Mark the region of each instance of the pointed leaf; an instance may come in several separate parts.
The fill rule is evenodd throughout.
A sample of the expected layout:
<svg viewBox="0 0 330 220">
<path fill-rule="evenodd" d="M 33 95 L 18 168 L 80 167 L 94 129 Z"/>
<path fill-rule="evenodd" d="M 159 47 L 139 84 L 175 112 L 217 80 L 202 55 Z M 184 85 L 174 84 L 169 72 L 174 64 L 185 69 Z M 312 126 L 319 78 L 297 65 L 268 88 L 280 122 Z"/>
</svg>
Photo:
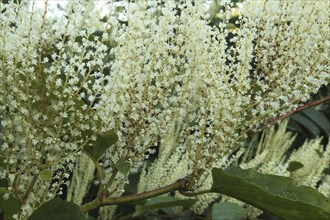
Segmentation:
<svg viewBox="0 0 330 220">
<path fill-rule="evenodd" d="M 125 175 L 127 174 L 130 169 L 130 163 L 121 161 L 118 161 L 115 165 L 115 166 L 119 171 L 120 172 Z"/>
<path fill-rule="evenodd" d="M 287 125 L 287 129 L 291 130 L 292 131 L 299 132 L 297 133 L 302 133 L 303 131 L 300 125 L 297 123 L 291 118 L 290 118 L 288 123 Z"/>
<path fill-rule="evenodd" d="M 19 211 L 19 203 L 17 199 L 12 195 L 10 191 L 9 191 L 4 187 L 0 187 L 0 206 L 4 214 L 4 220 L 14 220 L 13 215 L 18 213 Z"/>
<path fill-rule="evenodd" d="M 280 176 L 260 173 L 253 169 L 244 170 L 236 166 L 225 169 L 215 168 L 212 171 L 213 183 L 212 187 L 213 191 L 227 195 L 240 200 L 249 204 L 285 219 L 297 220 L 304 219 L 316 219 L 323 220 L 330 219 L 330 200 L 313 188 L 305 186 L 297 186 L 295 182 L 289 178 Z"/>
<path fill-rule="evenodd" d="M 291 161 L 289 164 L 288 168 L 286 169 L 290 172 L 292 172 L 297 170 L 303 167 L 304 165 L 301 163 L 297 161 Z"/>
<path fill-rule="evenodd" d="M 319 135 L 321 132 L 321 131 L 317 125 L 312 121 L 308 118 L 301 114 L 297 114 L 290 117 L 296 122 L 300 124 L 311 133 L 315 136 Z"/>
<path fill-rule="evenodd" d="M 307 109 L 302 112 L 305 115 L 310 119 L 318 126 L 327 134 L 330 134 L 330 122 L 324 114 L 325 113 L 323 113 L 312 108 L 308 109 Z"/>
<path fill-rule="evenodd" d="M 98 161 L 105 151 L 118 140 L 118 137 L 115 132 L 111 131 L 106 132 L 101 135 L 97 135 L 96 140 L 90 145 L 84 147 L 84 150 L 87 155 L 94 161 Z"/>
<path fill-rule="evenodd" d="M 323 154 L 324 153 L 319 150 L 319 149 L 315 149 L 316 154 L 320 157 L 318 158 L 322 158 Z"/>
<path fill-rule="evenodd" d="M 50 181 L 52 177 L 52 173 L 51 170 L 47 169 L 42 170 L 39 174 L 39 178 L 44 181 Z"/>
<path fill-rule="evenodd" d="M 60 220 L 58 219 L 65 220 L 86 220 L 84 213 L 83 213 L 78 205 L 72 202 L 63 201 L 59 198 L 55 198 L 47 202 L 42 205 L 34 212 L 33 212 L 31 216 L 29 216 L 27 220 Z"/>
</svg>

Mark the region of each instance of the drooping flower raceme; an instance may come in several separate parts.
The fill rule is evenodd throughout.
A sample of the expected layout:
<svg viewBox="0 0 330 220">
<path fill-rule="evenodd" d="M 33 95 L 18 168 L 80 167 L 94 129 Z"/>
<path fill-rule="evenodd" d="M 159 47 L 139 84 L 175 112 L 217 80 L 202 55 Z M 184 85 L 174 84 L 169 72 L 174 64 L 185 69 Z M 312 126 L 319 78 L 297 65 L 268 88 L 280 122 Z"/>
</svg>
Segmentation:
<svg viewBox="0 0 330 220">
<path fill-rule="evenodd" d="M 177 172 L 178 178 L 191 174 L 194 180 L 193 188 L 201 185 L 212 167 L 221 158 L 240 145 L 249 130 L 253 130 L 280 114 L 293 109 L 329 81 L 329 44 L 328 15 L 329 5 L 328 1 L 246 1 L 234 29 L 228 29 L 232 4 L 228 1 L 219 2 L 220 23 L 215 26 L 209 25 L 207 7 L 203 1 L 177 3 L 176 1 L 138 1 L 126 4 L 126 23 L 110 15 L 104 19 L 99 19 L 93 2 L 83 1 L 79 4 L 70 1 L 62 16 L 48 16 L 48 7 L 38 10 L 33 7 L 34 2 L 17 4 L 0 4 L 0 109 L 2 129 L 1 134 L 2 144 L 0 153 L 5 159 L 6 166 L 1 169 L 1 177 L 9 178 L 11 186 L 19 186 L 14 193 L 24 199 L 24 194 L 35 176 L 42 170 L 49 169 L 54 173 L 53 177 L 63 182 L 68 176 L 60 170 L 71 170 L 76 157 L 90 140 L 94 140 L 96 135 L 113 128 L 118 135 L 119 141 L 108 150 L 101 160 L 107 178 L 117 171 L 115 165 L 120 161 L 130 163 L 131 172 L 135 172 L 143 164 L 144 160 L 158 148 L 170 157 L 174 155 L 177 160 L 186 160 L 185 168 Z M 126 180 L 125 175 L 118 174 L 110 191 L 118 195 Z M 59 184 L 54 184 L 52 194 L 45 196 L 40 192 L 40 200 L 44 201 L 58 192 Z M 42 184 L 44 180 L 37 179 L 36 184 Z M 170 149 L 162 149 L 163 145 Z"/>
<path fill-rule="evenodd" d="M 329 80 L 329 67 L 328 56 L 329 42 L 324 39 L 328 32 L 328 19 L 325 9 L 330 7 L 326 1 L 319 1 L 312 4 L 301 1 L 296 2 L 262 1 L 247 1 L 237 22 L 238 27 L 229 33 L 227 25 L 230 15 L 231 3 L 219 2 L 224 9 L 220 13 L 223 19 L 217 27 L 208 26 L 206 10 L 203 3 L 176 5 L 172 0 L 160 6 L 147 7 L 147 3 L 128 6 L 128 25 L 122 32 L 117 34 L 118 47 L 113 50 L 115 57 L 107 90 L 110 94 L 109 107 L 105 109 L 115 116 L 109 125 L 118 132 L 120 139 L 116 149 L 108 154 L 108 158 L 117 158 L 130 157 L 132 163 L 139 163 L 143 152 L 156 142 L 160 143 L 162 153 L 162 146 L 171 147 L 177 160 L 185 159 L 187 164 L 178 178 L 194 172 L 198 175 L 211 167 L 230 150 L 240 145 L 248 130 L 252 130 L 280 114 L 293 109 L 301 102 L 307 100 L 310 93 L 316 92 L 320 86 Z"/>
<path fill-rule="evenodd" d="M 22 203 L 27 205 L 22 206 L 23 215 L 31 213 L 36 204 L 41 203 L 61 192 L 61 184 L 67 180 L 69 176 L 68 171 L 72 169 L 72 164 L 84 145 L 105 127 L 98 114 L 94 104 L 104 89 L 105 76 L 102 72 L 110 65 L 103 62 L 108 53 L 109 48 L 102 42 L 102 37 L 96 38 L 95 34 L 96 30 L 104 30 L 106 25 L 94 16 L 93 3 L 77 4 L 73 2 L 69 3 L 65 16 L 59 18 L 48 16 L 49 11 L 47 7 L 43 9 L 37 9 L 34 2 L 24 2 L 20 4 L 10 3 L 6 4 L 0 3 L 0 106 L 1 123 L 3 127 L 0 138 L 3 142 L 0 151 L 5 166 L 0 168 L 0 178 L 7 178 L 9 182 L 9 188 Z M 38 174 L 44 170 L 51 174 L 52 181 L 38 178 Z"/>
</svg>

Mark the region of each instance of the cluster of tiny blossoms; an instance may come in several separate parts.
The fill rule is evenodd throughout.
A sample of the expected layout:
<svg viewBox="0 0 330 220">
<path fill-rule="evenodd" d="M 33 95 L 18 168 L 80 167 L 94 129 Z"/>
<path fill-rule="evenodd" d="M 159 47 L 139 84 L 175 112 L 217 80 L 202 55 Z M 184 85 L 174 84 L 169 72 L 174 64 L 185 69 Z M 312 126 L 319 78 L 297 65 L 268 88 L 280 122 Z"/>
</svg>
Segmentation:
<svg viewBox="0 0 330 220">
<path fill-rule="evenodd" d="M 247 1 L 236 23 L 237 28 L 229 32 L 228 25 L 233 4 L 229 1 L 219 1 L 221 22 L 216 26 L 209 25 L 207 7 L 203 1 L 164 1 L 138 1 L 126 4 L 126 23 L 109 16 L 106 22 L 98 18 L 93 1 L 69 2 L 62 16 L 48 16 L 47 0 L 43 9 L 34 9 L 34 2 L 23 2 L 19 4 L 0 4 L 0 109 L 2 129 L 0 137 L 3 141 L 0 152 L 5 159 L 6 167 L 1 169 L 1 177 L 9 178 L 11 191 L 25 203 L 28 186 L 42 184 L 43 179 L 34 179 L 41 170 L 50 169 L 58 182 L 68 179 L 68 174 L 59 171 L 71 170 L 76 157 L 84 145 L 101 132 L 112 129 L 118 134 L 119 141 L 108 150 L 101 161 L 108 178 L 115 172 L 115 165 L 119 160 L 131 163 L 131 172 L 135 172 L 149 154 L 154 153 L 154 149 L 171 141 L 171 151 L 185 156 L 177 156 L 176 160 L 185 159 L 187 163 L 178 176 L 184 176 L 193 173 L 198 187 L 202 184 L 212 166 L 243 141 L 248 130 L 253 130 L 281 113 L 292 110 L 329 80 L 329 42 L 325 39 L 329 34 L 327 12 L 329 8 L 327 1 Z M 122 188 L 126 176 L 118 174 L 110 191 L 118 195 L 115 188 Z M 53 182 L 50 193 L 47 198 L 52 197 L 59 189 L 59 184 Z M 174 131 L 174 142 L 167 134 L 168 130 Z M 30 207 L 25 213 L 32 212 Z"/>
<path fill-rule="evenodd" d="M 320 86 L 329 80 L 329 42 L 325 39 L 329 33 L 327 11 L 330 7 L 326 1 L 320 1 L 313 3 L 302 1 L 246 1 L 236 23 L 238 27 L 231 32 L 227 29 L 232 4 L 225 1 L 218 2 L 223 10 L 219 12 L 223 21 L 216 27 L 210 27 L 207 20 L 205 5 L 197 2 L 194 6 L 188 2 L 178 6 L 171 0 L 158 8 L 135 5 L 129 8 L 129 24 L 118 40 L 122 45 L 114 50 L 116 57 L 112 71 L 113 77 L 121 80 L 109 85 L 109 91 L 117 90 L 122 92 L 121 96 L 116 96 L 117 92 L 113 92 L 110 109 L 127 120 L 120 125 L 115 119 L 112 126 L 119 127 L 122 147 L 124 151 L 143 152 L 153 143 L 160 140 L 160 145 L 166 145 L 165 141 L 170 140 L 176 158 L 187 158 L 186 167 L 178 178 L 194 172 L 203 180 L 200 174 L 204 173 L 228 152 L 240 144 L 248 132 L 282 113 L 292 110 L 300 103 L 307 100 L 310 94 L 317 91 Z M 172 126 L 176 126 L 173 139 L 164 137 L 172 130 Z M 155 19 L 148 19 L 156 13 L 161 14 Z M 139 159 L 134 153 L 132 158 Z M 178 152 L 185 156 L 180 157 Z"/>
<path fill-rule="evenodd" d="M 99 117 L 97 113 L 97 97 L 104 92 L 104 84 L 106 75 L 102 71 L 110 65 L 103 61 L 108 54 L 108 48 L 101 37 L 91 36 L 98 30 L 103 30 L 107 28 L 95 14 L 93 3 L 83 3 L 77 4 L 73 1 L 69 2 L 61 17 L 51 16 L 47 0 L 43 8 L 36 8 L 35 2 L 23 1 L 17 4 L 12 1 L 8 4 L 0 3 L 0 109 L 1 123 L 3 127 L 0 138 L 3 142 L 0 153 L 4 158 L 5 167 L 0 168 L 0 178 L 7 178 L 9 182 L 9 188 L 18 199 L 22 206 L 22 212 L 20 218 L 24 218 L 33 211 L 35 204 L 41 203 L 61 193 L 60 185 L 68 180 L 69 174 L 76 156 L 89 139 L 93 139 L 95 134 L 103 131 L 105 124 Z M 53 181 L 38 178 L 38 174 L 43 170 L 50 171 Z"/>
</svg>

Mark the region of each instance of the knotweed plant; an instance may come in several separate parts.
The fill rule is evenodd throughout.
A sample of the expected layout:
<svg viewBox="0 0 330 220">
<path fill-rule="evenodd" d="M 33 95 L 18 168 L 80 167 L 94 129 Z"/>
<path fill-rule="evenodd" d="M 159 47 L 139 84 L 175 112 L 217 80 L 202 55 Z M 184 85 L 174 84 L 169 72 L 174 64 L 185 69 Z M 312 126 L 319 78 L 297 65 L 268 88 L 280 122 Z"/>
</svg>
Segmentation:
<svg viewBox="0 0 330 220">
<path fill-rule="evenodd" d="M 108 1 L 109 11 L 103 18 L 97 15 L 101 13 L 94 1 L 71 1 L 58 13 L 52 13 L 47 0 L 42 8 L 37 8 L 35 1 L 24 1 L 18 2 L 0 3 L 0 77 L 1 157 L 0 178 L 6 179 L 6 190 L 19 201 L 19 212 L 13 216 L 17 219 L 25 219 L 43 203 L 63 193 L 62 187 L 69 185 L 68 199 L 81 204 L 91 181 L 99 186 L 98 198 L 102 200 L 106 196 L 121 197 L 129 174 L 139 172 L 149 157 L 157 152 L 161 157 L 157 162 L 157 172 L 151 171 L 153 179 L 144 184 L 140 183 L 141 192 L 157 188 L 181 178 L 187 177 L 185 186 L 188 191 L 198 191 L 209 176 L 211 169 L 235 150 L 239 149 L 249 133 L 256 131 L 278 116 L 294 110 L 322 86 L 329 83 L 329 1 L 246 1 L 234 24 L 230 23 L 231 15 L 234 4 L 229 1 L 217 1 L 217 15 L 219 22 L 215 25 L 210 24 L 209 5 L 203 1 L 143 1 L 125 2 L 121 14 L 124 19 L 119 17 L 114 2 Z M 118 140 L 110 147 L 107 141 L 114 131 Z M 106 203 L 81 206 L 84 212 Z M 93 145 L 102 145 L 105 153 L 93 152 Z M 174 173 L 172 180 L 167 178 L 169 173 Z M 165 163 L 169 157 L 173 163 Z"/>
<path fill-rule="evenodd" d="M 254 140 L 246 149 L 241 149 L 229 158 L 224 157 L 217 161 L 216 167 L 226 167 L 233 164 L 238 164 L 244 168 L 256 168 L 263 173 L 272 174 L 291 177 L 296 182 L 300 185 L 306 185 L 317 189 L 328 198 L 330 195 L 330 183 L 329 179 L 330 175 L 323 172 L 329 167 L 330 161 L 330 141 L 325 145 L 321 144 L 322 136 L 311 140 L 307 140 L 296 150 L 291 149 L 291 153 L 289 153 L 297 136 L 292 133 L 286 131 L 288 121 L 286 120 L 279 125 L 276 130 L 274 125 L 269 129 L 264 131 L 257 146 L 253 147 Z M 154 178 L 158 179 L 162 179 L 162 182 L 170 183 L 175 181 L 178 177 L 177 170 L 175 167 L 185 167 L 185 160 L 177 160 L 176 156 L 169 157 L 164 153 L 159 156 L 158 160 L 149 167 L 147 172 L 142 172 L 140 178 L 139 189 L 140 193 L 149 188 L 156 188 L 158 185 Z M 221 199 L 221 203 L 228 202 L 233 202 L 238 204 L 243 207 L 247 205 L 246 204 L 230 197 L 212 193 L 199 195 L 195 198 L 199 200 L 191 207 L 195 212 L 201 214 L 213 201 Z M 250 214 L 246 214 L 251 218 L 255 218 L 261 213 L 260 210 L 248 208 Z M 212 179 L 209 175 L 201 188 L 208 189 L 212 187 Z M 177 192 L 175 196 L 181 199 L 185 199 L 186 197 Z M 292 164 L 300 164 L 300 166 L 292 170 Z M 257 135 L 252 139 L 257 140 Z M 158 177 L 164 172 L 164 176 Z M 167 167 L 169 163 L 172 167 Z"/>
</svg>

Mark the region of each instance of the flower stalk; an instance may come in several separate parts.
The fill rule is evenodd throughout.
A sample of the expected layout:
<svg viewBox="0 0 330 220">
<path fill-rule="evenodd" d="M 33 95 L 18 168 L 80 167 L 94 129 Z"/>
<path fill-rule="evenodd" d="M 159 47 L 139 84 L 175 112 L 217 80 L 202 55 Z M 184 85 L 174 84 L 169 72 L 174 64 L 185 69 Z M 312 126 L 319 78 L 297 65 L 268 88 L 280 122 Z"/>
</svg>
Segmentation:
<svg viewBox="0 0 330 220">
<path fill-rule="evenodd" d="M 151 198 L 157 196 L 171 192 L 178 190 L 181 191 L 185 191 L 187 182 L 187 179 L 183 178 L 178 180 L 173 183 L 163 187 L 156 189 L 144 192 L 131 195 L 127 195 L 118 197 L 113 197 L 97 198 L 94 200 L 81 206 L 82 212 L 86 212 L 90 211 L 99 207 L 110 205 L 115 205 L 125 203 L 129 203 L 138 201 Z"/>
</svg>

